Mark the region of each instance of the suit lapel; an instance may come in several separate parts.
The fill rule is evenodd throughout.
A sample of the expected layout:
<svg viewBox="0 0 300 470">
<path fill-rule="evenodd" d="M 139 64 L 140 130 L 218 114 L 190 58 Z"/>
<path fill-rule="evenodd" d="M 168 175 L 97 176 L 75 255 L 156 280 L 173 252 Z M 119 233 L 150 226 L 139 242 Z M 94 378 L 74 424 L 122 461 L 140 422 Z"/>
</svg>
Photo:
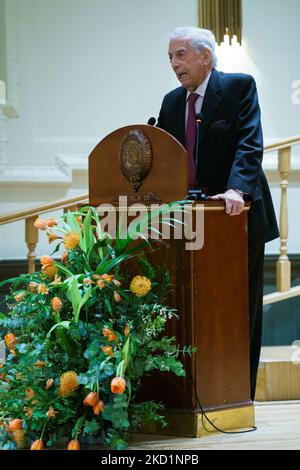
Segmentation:
<svg viewBox="0 0 300 470">
<path fill-rule="evenodd" d="M 178 110 L 178 116 L 180 116 L 180 119 L 176 122 L 178 122 L 178 134 L 177 138 L 184 146 L 185 144 L 185 118 L 186 100 L 186 96 L 187 92 L 183 87 L 180 89 L 180 93 L 178 97 L 178 102 L 176 107 Z"/>
<path fill-rule="evenodd" d="M 220 92 L 221 92 L 220 73 L 215 69 L 213 69 L 206 91 L 204 98 L 201 112 L 203 116 L 203 120 L 201 125 L 199 129 L 199 143 L 201 142 L 209 125 L 212 120 L 221 99 Z"/>
</svg>

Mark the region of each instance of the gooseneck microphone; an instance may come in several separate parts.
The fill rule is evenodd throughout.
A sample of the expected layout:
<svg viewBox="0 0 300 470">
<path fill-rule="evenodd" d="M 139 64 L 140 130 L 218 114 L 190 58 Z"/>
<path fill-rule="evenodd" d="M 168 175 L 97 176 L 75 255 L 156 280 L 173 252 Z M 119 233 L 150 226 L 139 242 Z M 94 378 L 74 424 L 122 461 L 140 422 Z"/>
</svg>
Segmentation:
<svg viewBox="0 0 300 470">
<path fill-rule="evenodd" d="M 147 123 L 149 125 L 154 126 L 156 123 L 156 118 L 154 117 L 150 117 Z"/>
<path fill-rule="evenodd" d="M 201 112 L 196 114 L 195 119 L 196 117 L 196 148 L 195 159 L 196 179 L 198 174 L 199 156 L 199 138 L 200 126 L 202 125 L 203 121 L 203 115 Z M 208 200 L 208 196 L 199 189 L 196 188 L 194 189 L 189 190 L 188 194 L 185 199 L 194 200 L 194 201 L 199 200 Z M 197 187 L 197 182 L 196 185 Z"/>
</svg>

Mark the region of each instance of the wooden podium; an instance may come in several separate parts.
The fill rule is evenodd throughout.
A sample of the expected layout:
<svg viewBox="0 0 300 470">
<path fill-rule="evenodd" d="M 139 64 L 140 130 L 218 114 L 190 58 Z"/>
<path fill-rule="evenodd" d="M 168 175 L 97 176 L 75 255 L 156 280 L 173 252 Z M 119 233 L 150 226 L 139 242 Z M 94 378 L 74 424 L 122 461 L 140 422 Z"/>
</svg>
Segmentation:
<svg viewBox="0 0 300 470">
<path fill-rule="evenodd" d="M 173 286 L 170 303 L 179 310 L 180 319 L 169 322 L 166 334 L 176 336 L 177 344 L 195 346 L 198 352 L 183 358 L 187 378 L 179 378 L 172 374 L 152 373 L 144 377 L 140 399 L 162 401 L 167 405 L 169 426 L 163 433 L 195 437 L 216 431 L 201 413 L 201 406 L 209 418 L 220 430 L 254 427 L 254 410 L 250 395 L 248 320 L 248 310 L 247 207 L 239 217 L 230 217 L 225 214 L 224 202 L 208 201 L 193 204 L 193 217 L 202 211 L 204 218 L 204 243 L 202 249 L 189 252 L 185 248 L 186 240 L 170 240 L 155 252 L 155 263 L 168 266 Z M 118 129 L 103 139 L 92 152 L 89 158 L 89 190 L 90 204 L 97 207 L 101 204 L 116 203 L 120 194 L 128 196 L 128 202 L 140 203 L 167 202 L 182 200 L 187 195 L 187 154 L 183 146 L 166 132 L 148 125 L 136 125 Z M 160 431 L 153 427 L 146 430 L 155 433 Z"/>
</svg>

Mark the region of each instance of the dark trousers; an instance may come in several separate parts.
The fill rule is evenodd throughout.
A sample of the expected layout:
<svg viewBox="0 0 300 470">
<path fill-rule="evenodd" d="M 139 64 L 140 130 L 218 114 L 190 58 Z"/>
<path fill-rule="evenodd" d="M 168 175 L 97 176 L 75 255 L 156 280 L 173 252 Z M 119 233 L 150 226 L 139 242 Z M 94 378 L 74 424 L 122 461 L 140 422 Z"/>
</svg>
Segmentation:
<svg viewBox="0 0 300 470">
<path fill-rule="evenodd" d="M 263 277 L 264 255 L 264 244 L 256 248 L 253 248 L 248 251 L 248 262 L 249 284 L 249 324 L 250 346 L 250 375 L 251 395 L 251 399 L 254 400 L 258 367 L 261 347 L 262 331 L 263 296 Z"/>
</svg>

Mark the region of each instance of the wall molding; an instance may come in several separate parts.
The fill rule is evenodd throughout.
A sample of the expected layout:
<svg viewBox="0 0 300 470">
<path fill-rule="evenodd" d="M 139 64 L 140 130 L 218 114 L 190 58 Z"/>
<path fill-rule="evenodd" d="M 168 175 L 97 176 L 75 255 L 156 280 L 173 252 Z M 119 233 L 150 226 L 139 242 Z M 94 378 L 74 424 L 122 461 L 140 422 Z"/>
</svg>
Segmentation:
<svg viewBox="0 0 300 470">
<path fill-rule="evenodd" d="M 0 182 L 2 185 L 6 184 L 10 185 L 15 183 L 22 184 L 38 185 L 41 184 L 51 186 L 60 185 L 71 186 L 75 175 L 83 177 L 87 177 L 88 167 L 88 157 L 83 155 L 74 154 L 69 155 L 63 154 L 57 154 L 55 158 L 53 167 L 43 166 L 5 166 L 0 173 Z"/>
</svg>

